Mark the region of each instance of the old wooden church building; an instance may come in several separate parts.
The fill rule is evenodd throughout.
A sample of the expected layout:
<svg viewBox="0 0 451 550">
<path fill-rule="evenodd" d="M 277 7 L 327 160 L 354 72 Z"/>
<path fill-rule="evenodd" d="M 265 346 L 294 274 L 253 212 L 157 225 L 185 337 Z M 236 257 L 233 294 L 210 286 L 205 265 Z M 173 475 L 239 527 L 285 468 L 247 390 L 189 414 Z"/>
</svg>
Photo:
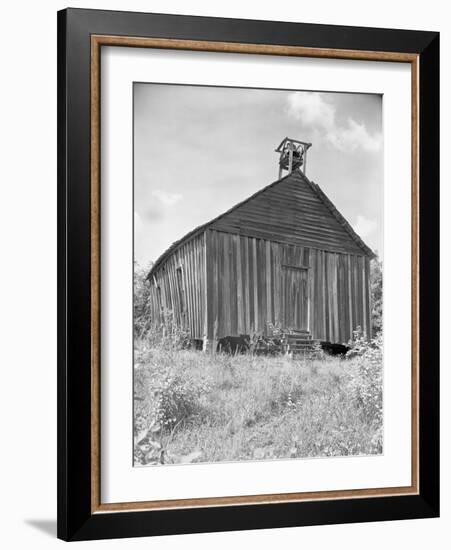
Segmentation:
<svg viewBox="0 0 451 550">
<path fill-rule="evenodd" d="M 204 345 L 225 337 L 266 333 L 272 324 L 294 334 L 303 333 L 316 340 L 332 343 L 346 343 L 358 325 L 371 337 L 369 276 L 371 259 L 374 255 L 320 188 L 305 176 L 307 151 L 311 144 L 285 138 L 276 150 L 279 154 L 279 179 L 211 221 L 193 230 L 171 246 L 155 263 L 148 275 L 151 292 L 151 312 L 153 325 L 162 324 L 164 313 L 169 311 L 178 325 L 188 331 L 192 339 L 202 341 Z"/>
</svg>

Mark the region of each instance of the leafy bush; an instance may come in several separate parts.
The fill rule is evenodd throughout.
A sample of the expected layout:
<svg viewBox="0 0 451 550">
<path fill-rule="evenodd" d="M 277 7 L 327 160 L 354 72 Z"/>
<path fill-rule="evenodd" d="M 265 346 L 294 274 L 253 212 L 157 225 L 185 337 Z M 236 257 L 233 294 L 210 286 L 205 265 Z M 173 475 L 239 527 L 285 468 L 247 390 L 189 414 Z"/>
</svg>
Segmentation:
<svg viewBox="0 0 451 550">
<path fill-rule="evenodd" d="M 191 345 L 190 332 L 188 327 L 181 327 L 174 317 L 172 310 L 164 309 L 162 312 L 162 320 L 160 324 L 145 333 L 145 339 L 149 346 L 170 351 L 175 351 L 183 349 L 188 349 Z"/>
<path fill-rule="evenodd" d="M 368 349 L 372 344 L 368 341 L 367 336 L 359 325 L 352 333 L 352 337 L 347 344 L 349 349 L 345 357 L 350 358 L 358 356 L 362 356 Z"/>
<path fill-rule="evenodd" d="M 375 337 L 382 329 L 382 324 L 383 318 L 382 314 L 383 306 L 383 278 L 382 263 L 378 257 L 376 257 L 371 261 L 370 270 L 370 281 L 371 297 L 372 309 L 371 313 L 372 333 Z"/>
<path fill-rule="evenodd" d="M 351 371 L 349 385 L 349 395 L 351 399 L 355 404 L 366 422 L 376 427 L 375 433 L 372 443 L 377 449 L 382 449 L 382 417 L 383 413 L 382 402 L 383 378 L 383 357 L 382 334 L 381 331 L 376 338 L 369 342 L 358 338 L 356 347 L 352 350 L 356 359 L 353 370 Z"/>
<path fill-rule="evenodd" d="M 322 361 L 326 360 L 326 354 L 322 347 L 321 343 L 318 341 L 316 341 L 313 346 L 310 356 L 311 359 L 316 360 Z"/>
<path fill-rule="evenodd" d="M 271 354 L 275 354 L 280 352 L 287 341 L 287 332 L 283 329 L 281 327 L 280 323 L 266 322 L 266 335 L 262 332 L 253 332 L 248 340 L 248 348 L 251 354 L 260 353 Z"/>
<path fill-rule="evenodd" d="M 134 263 L 134 300 L 133 304 L 134 310 L 133 314 L 134 324 L 134 336 L 139 338 L 149 331 L 151 325 L 150 296 L 150 286 L 146 279 L 148 273 L 151 266 L 145 267 L 141 267 L 136 260 Z"/>
<path fill-rule="evenodd" d="M 167 330 L 162 332 L 149 331 L 146 338 L 137 343 L 135 352 L 134 395 L 134 410 L 135 462 L 139 464 L 163 463 L 166 449 L 175 430 L 179 425 L 189 420 L 198 413 L 202 404 L 202 398 L 211 391 L 209 379 L 207 376 L 195 377 L 189 375 L 190 365 L 194 356 L 183 351 L 183 337 L 173 323 L 165 324 Z"/>
</svg>

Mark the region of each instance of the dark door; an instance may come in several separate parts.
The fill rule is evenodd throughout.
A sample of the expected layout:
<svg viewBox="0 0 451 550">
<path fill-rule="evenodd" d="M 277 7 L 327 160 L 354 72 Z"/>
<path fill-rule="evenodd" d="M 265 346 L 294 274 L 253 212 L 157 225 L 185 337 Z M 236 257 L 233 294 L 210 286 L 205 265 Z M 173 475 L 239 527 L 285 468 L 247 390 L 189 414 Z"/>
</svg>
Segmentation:
<svg viewBox="0 0 451 550">
<path fill-rule="evenodd" d="M 308 330 L 308 269 L 304 268 L 284 267 L 284 274 L 285 279 L 284 284 L 284 313 L 285 329 L 300 330 Z"/>
</svg>

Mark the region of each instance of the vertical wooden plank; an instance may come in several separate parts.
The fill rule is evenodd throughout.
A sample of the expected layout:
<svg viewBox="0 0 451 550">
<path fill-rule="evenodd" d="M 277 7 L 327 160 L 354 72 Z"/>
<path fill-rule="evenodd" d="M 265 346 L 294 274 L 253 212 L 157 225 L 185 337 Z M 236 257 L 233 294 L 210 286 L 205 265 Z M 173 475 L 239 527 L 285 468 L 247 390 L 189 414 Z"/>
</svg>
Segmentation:
<svg viewBox="0 0 451 550">
<path fill-rule="evenodd" d="M 224 330 L 224 336 L 230 336 L 231 328 L 230 315 L 231 307 L 230 309 L 231 300 L 230 277 L 230 243 L 228 234 L 222 233 L 221 237 L 223 244 L 224 279 L 223 290 L 223 302 L 222 302 L 224 314 L 223 318 Z"/>
<path fill-rule="evenodd" d="M 195 286 L 196 288 L 195 278 L 195 274 L 196 268 L 195 264 L 194 243 L 192 239 L 187 245 L 187 256 L 190 270 L 191 284 L 191 296 L 192 310 L 191 333 L 191 337 L 194 338 L 196 337 L 196 326 L 197 320 L 196 301 Z"/>
<path fill-rule="evenodd" d="M 168 301 L 166 283 L 166 275 L 164 269 L 163 270 L 162 268 L 160 278 L 161 276 L 161 291 L 162 309 L 164 314 L 165 314 L 169 307 L 168 306 Z"/>
<path fill-rule="evenodd" d="M 273 284 L 272 284 L 274 300 L 274 321 L 277 325 L 281 323 L 280 314 L 280 277 L 281 279 L 280 270 L 280 251 L 281 245 L 278 243 L 273 243 L 273 251 L 272 255 L 273 259 Z"/>
<path fill-rule="evenodd" d="M 339 319 L 338 296 L 338 254 L 333 254 L 333 292 L 334 324 L 334 334 L 335 342 L 339 342 Z"/>
<path fill-rule="evenodd" d="M 302 267 L 303 265 L 304 251 L 304 247 L 302 246 L 294 246 L 293 249 L 293 259 L 294 257 L 293 265 L 297 266 L 298 267 Z"/>
<path fill-rule="evenodd" d="M 221 283 L 219 275 L 220 255 L 220 243 L 219 239 L 218 232 L 214 232 L 214 245 L 215 249 L 214 254 L 215 263 L 214 264 L 213 274 L 213 278 L 215 282 L 214 303 L 213 326 L 213 335 L 215 335 L 215 330 L 218 334 L 220 318 L 219 303 L 220 291 L 220 287 Z"/>
<path fill-rule="evenodd" d="M 218 306 L 217 310 L 218 316 L 218 325 L 217 336 L 220 337 L 224 336 L 224 268 L 224 247 L 223 234 L 217 231 L 217 248 L 218 266 L 217 270 L 218 286 Z"/>
<path fill-rule="evenodd" d="M 357 267 L 357 256 L 353 255 L 352 258 L 352 278 L 353 282 L 352 295 L 353 308 L 354 326 L 355 331 L 359 325 L 360 326 L 359 312 L 358 303 L 358 294 L 357 289 L 358 291 Z"/>
<path fill-rule="evenodd" d="M 195 339 L 202 339 L 202 332 L 200 323 L 201 319 L 201 314 L 199 298 L 199 275 L 200 271 L 199 256 L 199 248 L 200 244 L 197 236 L 193 241 L 194 270 L 194 283 L 195 309 Z"/>
<path fill-rule="evenodd" d="M 266 334 L 267 330 L 267 321 L 266 314 L 267 316 L 266 303 L 266 248 L 264 239 L 259 239 L 257 245 L 258 279 L 259 312 L 260 313 L 259 318 L 260 329 Z"/>
<path fill-rule="evenodd" d="M 166 305 L 168 310 L 172 312 L 172 298 L 170 290 L 168 272 L 167 268 L 165 269 L 164 270 L 164 275 L 165 287 L 167 304 Z"/>
<path fill-rule="evenodd" d="M 331 341 L 330 332 L 331 334 L 330 326 L 329 303 L 329 290 L 328 267 L 328 253 L 323 251 L 322 253 L 323 257 L 323 297 L 324 319 L 324 327 L 325 337 L 326 341 Z"/>
<path fill-rule="evenodd" d="M 328 300 L 327 307 L 328 311 L 329 329 L 328 340 L 333 343 L 334 340 L 334 334 L 333 311 L 333 281 L 331 263 L 332 265 L 332 253 L 327 253 L 327 284 L 326 288 Z"/>
<path fill-rule="evenodd" d="M 153 274 L 152 281 L 152 287 L 154 295 L 155 305 L 154 315 L 155 319 L 155 323 L 153 323 L 153 327 L 156 328 L 156 326 L 160 324 L 160 316 L 161 310 L 160 312 L 161 306 L 159 298 L 161 298 L 160 297 L 158 289 L 158 283 L 155 274 Z"/>
<path fill-rule="evenodd" d="M 213 258 L 212 237 L 212 231 L 208 229 L 204 233 L 204 257 L 203 261 L 204 267 L 203 309 L 204 311 L 204 338 L 210 341 L 212 340 L 212 330 L 213 308 L 212 279 L 212 272 L 214 257 Z"/>
<path fill-rule="evenodd" d="M 154 326 L 154 322 L 156 314 L 155 302 L 154 297 L 154 288 L 153 284 L 149 282 L 150 286 L 149 291 L 149 299 L 151 311 L 150 323 L 152 327 Z"/>
<path fill-rule="evenodd" d="M 360 264 L 361 262 L 362 284 L 362 307 L 363 325 L 363 329 L 366 336 L 368 339 L 368 330 L 367 309 L 368 304 L 367 302 L 368 298 L 366 292 L 367 292 L 366 281 L 366 265 L 365 258 L 361 256 Z"/>
<path fill-rule="evenodd" d="M 172 268 L 171 263 L 170 261 L 165 264 L 166 281 L 168 290 L 168 301 L 170 304 L 170 309 L 174 317 L 174 321 L 176 320 L 175 315 L 176 312 L 174 311 L 175 307 L 174 300 L 174 294 L 172 286 Z"/>
<path fill-rule="evenodd" d="M 161 299 L 161 285 L 160 280 L 158 272 L 156 275 L 154 274 L 153 278 L 155 286 L 156 298 L 158 310 L 158 315 L 157 324 L 160 325 L 161 323 L 162 297 Z"/>
<path fill-rule="evenodd" d="M 336 312 L 337 310 L 336 323 L 337 329 L 336 338 L 337 342 L 342 342 L 342 314 L 340 300 L 341 302 L 340 289 L 340 254 L 336 254 L 335 259 L 336 267 L 335 265 L 336 275 Z"/>
<path fill-rule="evenodd" d="M 357 284 L 357 297 L 356 295 L 357 301 L 358 317 L 359 325 L 363 331 L 364 329 L 363 310 L 362 293 L 362 278 L 361 257 L 357 255 L 356 260 Z"/>
<path fill-rule="evenodd" d="M 236 240 L 236 273 L 237 295 L 237 331 L 239 335 L 244 334 L 244 311 L 243 288 L 242 258 L 241 251 L 241 237 L 239 236 L 235 236 Z"/>
<path fill-rule="evenodd" d="M 315 306 L 316 328 L 314 338 L 323 340 L 324 338 L 322 332 L 323 332 L 322 309 L 322 281 L 321 258 L 321 251 L 317 249 L 316 254 L 315 277 Z"/>
<path fill-rule="evenodd" d="M 317 257 L 317 293 L 318 301 L 317 316 L 318 314 L 317 323 L 318 333 L 316 336 L 317 339 L 325 340 L 324 327 L 323 301 L 323 280 L 322 257 L 322 251 L 318 250 Z"/>
<path fill-rule="evenodd" d="M 254 299 L 254 279 L 253 260 L 252 239 L 247 237 L 248 259 L 248 267 L 249 289 L 249 331 L 250 329 L 249 335 L 255 331 L 255 322 Z"/>
<path fill-rule="evenodd" d="M 349 319 L 348 336 L 348 340 L 352 338 L 353 324 L 352 289 L 351 265 L 351 256 L 347 253 L 347 273 L 348 295 L 348 313 Z"/>
<path fill-rule="evenodd" d="M 317 306 L 316 289 L 316 274 L 317 254 L 317 250 L 311 249 L 310 252 L 310 261 L 309 278 L 310 282 L 309 305 L 309 329 L 312 335 L 317 333 L 316 326 L 317 314 L 316 310 Z"/>
<path fill-rule="evenodd" d="M 317 274 L 318 250 L 314 249 L 311 249 L 310 254 L 310 258 L 311 266 L 310 270 L 311 284 L 311 293 L 310 316 L 311 316 L 310 323 L 311 329 L 310 327 L 311 334 L 313 338 L 317 338 L 318 330 L 317 324 L 318 318 L 318 312 L 319 302 L 317 294 L 318 285 Z"/>
<path fill-rule="evenodd" d="M 195 239 L 194 249 L 195 259 L 195 265 L 196 269 L 195 276 L 195 289 L 194 287 L 196 298 L 196 338 L 201 340 L 203 335 L 203 328 L 202 323 L 203 317 L 202 312 L 200 295 L 201 285 L 201 277 L 202 271 L 200 251 L 201 251 L 201 241 L 199 235 Z"/>
<path fill-rule="evenodd" d="M 206 338 L 206 334 L 204 329 L 205 315 L 205 311 L 203 306 L 204 302 L 204 296 L 203 298 L 205 284 L 204 283 L 205 265 L 204 258 L 205 238 L 203 234 L 200 234 L 197 238 L 197 261 L 199 268 L 197 275 L 197 307 L 199 311 L 199 338 L 204 342 Z"/>
<path fill-rule="evenodd" d="M 250 315 L 251 311 L 250 304 L 250 287 L 251 285 L 249 273 L 249 258 L 248 245 L 249 239 L 246 237 L 240 237 L 242 244 L 242 256 L 243 260 L 242 264 L 243 270 L 244 294 L 244 301 L 245 319 L 244 324 L 245 324 L 243 332 L 245 334 L 250 335 L 251 331 L 250 320 Z"/>
<path fill-rule="evenodd" d="M 157 294 L 156 288 L 153 282 L 154 281 L 149 281 L 150 285 L 151 306 L 152 308 L 151 312 L 152 312 L 150 321 L 151 323 L 152 328 L 155 329 L 157 320 L 158 312 L 158 307 L 156 298 Z"/>
<path fill-rule="evenodd" d="M 371 272 L 370 259 L 367 257 L 365 257 L 366 276 L 365 278 L 367 301 L 367 324 L 368 338 L 370 339 L 373 337 L 372 332 L 372 301 L 370 285 L 370 276 Z"/>
<path fill-rule="evenodd" d="M 193 329 L 193 321 L 192 298 L 192 290 L 191 267 L 189 259 L 188 249 L 187 245 L 184 245 L 181 250 L 183 261 L 184 270 L 186 274 L 186 290 L 187 288 L 186 297 L 187 321 L 187 329 L 191 336 Z"/>
<path fill-rule="evenodd" d="M 329 327 L 329 342 L 335 342 L 334 323 L 334 310 L 333 305 L 334 301 L 333 296 L 333 287 L 334 283 L 333 270 L 333 253 L 327 253 L 327 281 L 328 305 Z"/>
<path fill-rule="evenodd" d="M 173 299 L 173 294 L 171 288 L 170 274 L 171 274 L 170 266 L 168 266 L 165 271 L 166 278 L 166 282 L 168 293 L 167 298 L 168 296 L 168 303 L 169 309 L 172 313 L 174 308 Z"/>
<path fill-rule="evenodd" d="M 341 253 L 341 273 L 342 303 L 343 317 L 344 315 L 342 330 L 342 341 L 346 343 L 349 339 L 349 312 L 348 305 L 349 299 L 348 294 L 347 271 L 347 255 Z"/>
<path fill-rule="evenodd" d="M 238 236 L 235 234 L 229 236 L 229 241 L 230 247 L 229 251 L 230 269 L 230 336 L 236 336 L 238 331 L 237 312 L 237 269 L 236 262 L 237 256 L 236 252 Z"/>
<path fill-rule="evenodd" d="M 268 239 L 265 244 L 266 248 L 265 252 L 266 260 L 265 273 L 266 271 L 266 287 L 265 291 L 266 295 L 266 323 L 273 323 L 272 306 L 272 291 L 271 256 L 271 243 Z"/>
<path fill-rule="evenodd" d="M 311 264 L 313 261 L 313 257 L 312 250 L 306 247 L 304 250 L 304 257 L 303 261 L 305 266 L 309 267 L 306 273 L 307 281 L 307 302 L 306 306 L 307 310 L 306 314 L 307 324 L 307 330 L 312 331 L 312 313 L 311 308 L 313 301 L 314 282 L 312 276 L 312 268 Z"/>
<path fill-rule="evenodd" d="M 259 308 L 258 285 L 258 274 L 257 251 L 257 240 L 254 238 L 252 238 L 252 253 L 253 275 L 253 297 L 254 319 L 254 329 L 256 332 L 260 330 L 259 315 Z"/>
<path fill-rule="evenodd" d="M 292 247 L 288 244 L 284 246 L 284 259 L 283 261 L 284 265 L 289 265 L 291 261 L 291 251 Z"/>
<path fill-rule="evenodd" d="M 169 266 L 169 270 L 171 293 L 173 297 L 173 310 L 174 322 L 178 325 L 176 326 L 181 326 L 181 311 L 180 294 L 177 281 L 176 264 L 175 258 L 171 258 L 171 261 Z"/>
<path fill-rule="evenodd" d="M 279 292 L 280 300 L 280 321 L 283 329 L 287 330 L 286 307 L 285 301 L 286 283 L 286 269 L 284 266 L 286 263 L 286 245 L 281 244 L 280 247 L 280 294 Z"/>
<path fill-rule="evenodd" d="M 194 290 L 193 269 L 193 265 L 190 248 L 191 248 L 190 243 L 187 243 L 184 248 L 185 248 L 186 260 L 186 264 L 188 268 L 189 280 L 189 286 L 190 308 L 190 317 L 189 328 L 191 337 L 194 337 L 195 329 L 195 320 L 194 297 Z"/>
<path fill-rule="evenodd" d="M 346 325 L 346 310 L 345 306 L 346 302 L 345 286 L 344 263 L 344 259 L 343 254 L 338 254 L 338 298 L 339 320 L 339 338 L 341 343 L 345 343 Z"/>
<path fill-rule="evenodd" d="M 209 330 L 212 340 L 214 340 L 215 334 L 215 328 L 217 331 L 219 320 L 218 304 L 219 288 L 220 284 L 218 278 L 219 251 L 218 234 L 216 231 L 211 231 L 211 242 L 212 250 L 209 262 L 213 262 L 212 269 L 212 283 L 209 289 L 209 298 L 212 302 L 212 316 L 209 325 Z"/>
<path fill-rule="evenodd" d="M 178 302 L 180 302 L 178 288 L 180 285 L 176 279 L 177 292 L 177 304 L 176 308 L 180 311 L 181 326 L 185 329 L 188 322 L 187 315 L 187 309 L 189 286 L 186 271 L 186 263 L 184 259 L 184 247 L 181 248 L 174 257 L 174 265 L 175 275 L 177 280 L 177 275 L 176 268 L 180 266 L 181 268 L 181 286 L 184 291 L 185 305 L 185 313 L 183 313 L 182 304 Z"/>
<path fill-rule="evenodd" d="M 360 300 L 361 300 L 360 284 L 359 277 L 359 256 L 356 255 L 354 258 L 354 265 L 355 287 L 355 305 L 356 321 L 356 325 L 362 329 L 361 308 Z"/>
<path fill-rule="evenodd" d="M 160 314 L 158 300 L 158 294 L 156 285 L 152 282 L 151 284 L 151 288 L 153 309 L 152 308 L 153 315 L 151 319 L 151 321 L 153 329 L 157 329 L 156 328 L 159 323 L 159 318 Z"/>
<path fill-rule="evenodd" d="M 302 265 L 306 267 L 310 267 L 310 263 L 311 249 L 308 247 L 304 247 L 303 252 L 303 254 Z"/>
<path fill-rule="evenodd" d="M 196 288 L 197 292 L 197 307 L 199 318 L 198 325 L 199 335 L 199 339 L 204 342 L 205 338 L 204 323 L 205 318 L 203 305 L 204 301 L 203 299 L 204 285 L 204 247 L 205 241 L 203 233 L 197 236 L 197 263 L 198 267 Z"/>
</svg>

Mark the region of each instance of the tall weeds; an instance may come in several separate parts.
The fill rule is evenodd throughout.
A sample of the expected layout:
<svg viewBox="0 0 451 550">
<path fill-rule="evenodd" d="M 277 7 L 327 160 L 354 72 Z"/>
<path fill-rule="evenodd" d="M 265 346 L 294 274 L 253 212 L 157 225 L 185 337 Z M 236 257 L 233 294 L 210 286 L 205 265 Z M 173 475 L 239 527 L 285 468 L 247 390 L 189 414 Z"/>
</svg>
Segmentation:
<svg viewBox="0 0 451 550">
<path fill-rule="evenodd" d="M 183 333 L 172 327 L 168 316 L 168 326 L 136 341 L 135 358 L 135 465 L 189 462 L 205 462 L 373 454 L 382 453 L 382 339 L 353 347 L 354 352 L 344 359 L 325 356 L 319 348 L 311 355 L 301 359 L 280 355 L 259 355 L 250 352 L 237 354 L 204 353 L 188 348 Z"/>
</svg>

